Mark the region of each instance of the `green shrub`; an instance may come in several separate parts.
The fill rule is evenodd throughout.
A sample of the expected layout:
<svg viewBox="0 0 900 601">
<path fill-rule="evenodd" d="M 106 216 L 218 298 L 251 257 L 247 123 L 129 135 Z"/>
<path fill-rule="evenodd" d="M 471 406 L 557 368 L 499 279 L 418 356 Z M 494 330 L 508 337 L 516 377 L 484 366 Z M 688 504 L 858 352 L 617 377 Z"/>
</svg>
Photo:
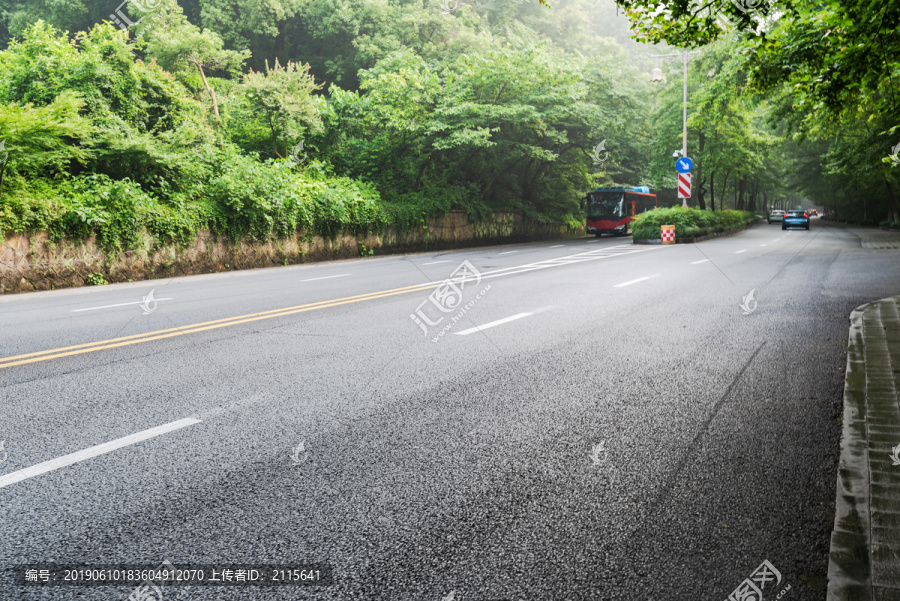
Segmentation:
<svg viewBox="0 0 900 601">
<path fill-rule="evenodd" d="M 660 225 L 675 225 L 676 238 L 701 236 L 716 232 L 723 232 L 735 230 L 755 221 L 757 217 L 751 213 L 732 211 L 711 212 L 692 208 L 673 207 L 669 208 L 660 208 L 640 214 L 632 224 L 635 239 L 652 239 L 660 237 Z"/>
<path fill-rule="evenodd" d="M 703 228 L 691 227 L 686 227 L 684 230 L 685 237 L 689 238 L 693 238 L 702 235 Z M 677 237 L 677 230 L 676 235 Z"/>
<path fill-rule="evenodd" d="M 93 273 L 88 275 L 85 281 L 86 285 L 90 286 L 107 285 L 109 282 L 104 278 L 103 274 L 99 273 Z"/>
<path fill-rule="evenodd" d="M 893 229 L 900 229 L 900 221 L 890 222 L 890 228 Z"/>
</svg>

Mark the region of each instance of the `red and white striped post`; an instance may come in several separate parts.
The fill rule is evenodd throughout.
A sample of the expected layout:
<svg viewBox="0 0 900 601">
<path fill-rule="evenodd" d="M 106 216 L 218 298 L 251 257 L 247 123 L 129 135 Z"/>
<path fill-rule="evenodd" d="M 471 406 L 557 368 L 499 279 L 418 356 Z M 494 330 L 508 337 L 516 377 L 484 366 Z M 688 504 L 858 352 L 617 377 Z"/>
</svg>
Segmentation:
<svg viewBox="0 0 900 601">
<path fill-rule="evenodd" d="M 691 197 L 691 173 L 678 173 L 678 198 L 686 200 Z M 686 205 L 685 201 L 684 205 Z"/>
</svg>

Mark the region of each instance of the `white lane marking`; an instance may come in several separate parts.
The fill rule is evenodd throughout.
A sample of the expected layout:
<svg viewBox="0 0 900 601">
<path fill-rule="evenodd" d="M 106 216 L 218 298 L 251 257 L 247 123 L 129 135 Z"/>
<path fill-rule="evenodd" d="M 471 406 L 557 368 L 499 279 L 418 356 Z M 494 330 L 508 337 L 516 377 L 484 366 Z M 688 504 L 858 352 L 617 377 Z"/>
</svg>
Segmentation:
<svg viewBox="0 0 900 601">
<path fill-rule="evenodd" d="M 450 262 L 452 261 L 450 260 L 439 260 L 441 261 L 435 261 L 421 264 L 424 266 Z"/>
<path fill-rule="evenodd" d="M 594 254 L 601 251 L 587 251 L 554 259 L 525 264 L 483 272 L 478 276 L 464 276 L 451 279 L 455 283 L 465 283 L 487 279 L 502 277 L 555 267 L 577 264 L 583 262 L 622 256 L 630 254 L 658 251 L 666 247 L 658 246 L 650 246 L 616 254 Z M 443 284 L 445 281 L 435 281 L 419 284 L 418 287 L 426 288 Z"/>
<path fill-rule="evenodd" d="M 126 446 L 138 443 L 151 438 L 201 422 L 201 420 L 193 418 L 187 418 L 152 428 L 111 441 L 47 461 L 35 465 L 0 477 L 0 488 L 55 470 L 101 455 L 105 454 Z"/>
<path fill-rule="evenodd" d="M 556 245 L 549 247 L 550 248 L 557 248 L 565 246 L 563 245 Z"/>
<path fill-rule="evenodd" d="M 353 274 L 340 274 L 338 275 L 326 276 L 320 277 L 301 280 L 299 281 L 301 282 L 305 282 L 321 280 L 335 278 L 340 277 L 344 277 L 352 275 Z"/>
<path fill-rule="evenodd" d="M 693 265 L 701 264 L 709 261 L 709 259 L 704 259 L 702 260 L 697 261 L 690 263 Z"/>
<path fill-rule="evenodd" d="M 498 253 L 498 255 L 501 255 L 515 253 L 520 251 L 517 250 L 514 250 L 510 251 L 506 251 Z"/>
<path fill-rule="evenodd" d="M 733 254 L 740 254 L 746 252 L 746 249 L 742 249 L 742 250 L 737 251 Z"/>
<path fill-rule="evenodd" d="M 766 244 L 762 244 L 758 246 L 762 247 L 766 247 L 768 245 Z"/>
<path fill-rule="evenodd" d="M 123 303 L 104 306 L 87 308 L 71 310 L 71 312 L 78 312 L 94 310 L 124 306 L 138 304 L 144 304 L 146 301 L 137 301 L 133 302 Z M 168 297 L 166 298 L 152 299 L 156 301 L 173 300 L 173 297 Z"/>
<path fill-rule="evenodd" d="M 625 287 L 657 277 L 657 274 L 640 278 L 639 278 L 622 283 L 613 286 L 619 288 L 621 287 Z"/>
<path fill-rule="evenodd" d="M 455 335 L 467 335 L 478 332 L 493 327 L 497 326 L 532 315 L 532 313 L 522 313 L 495 321 L 455 333 Z"/>
</svg>

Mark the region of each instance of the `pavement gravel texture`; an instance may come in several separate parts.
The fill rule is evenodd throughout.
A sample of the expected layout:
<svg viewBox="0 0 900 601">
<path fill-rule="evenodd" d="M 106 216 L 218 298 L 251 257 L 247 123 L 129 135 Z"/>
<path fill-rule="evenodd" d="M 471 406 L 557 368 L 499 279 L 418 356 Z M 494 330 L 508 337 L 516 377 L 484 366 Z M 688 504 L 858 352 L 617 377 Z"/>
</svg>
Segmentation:
<svg viewBox="0 0 900 601">
<path fill-rule="evenodd" d="M 320 302 L 326 306 L 222 327 L 6 367 L 0 358 L 0 437 L 7 453 L 0 476 L 186 417 L 201 422 L 0 488 L 0 600 L 126 600 L 135 586 L 16 586 L 11 568 L 24 563 L 330 564 L 335 584 L 324 587 L 164 587 L 164 600 L 372 600 L 423 601 L 725 599 L 767 559 L 781 578 L 766 585 L 764 598 L 824 600 L 838 457 L 848 315 L 862 303 L 900 293 L 900 251 L 865 249 L 854 231 L 814 221 L 808 233 L 760 224 L 732 237 L 673 247 L 633 246 L 628 239 L 597 238 L 315 264 L 0 298 L 1 358 L 166 330 L 181 334 L 195 324 Z M 420 309 L 443 326 L 454 313 L 435 312 L 433 288 L 404 289 L 445 279 L 465 260 L 482 274 L 460 291 L 465 313 L 443 337 L 437 325 L 424 334 L 411 317 Z M 135 304 L 151 291 L 164 300 L 148 315 Z M 524 313 L 530 314 L 468 335 L 458 333 Z"/>
</svg>

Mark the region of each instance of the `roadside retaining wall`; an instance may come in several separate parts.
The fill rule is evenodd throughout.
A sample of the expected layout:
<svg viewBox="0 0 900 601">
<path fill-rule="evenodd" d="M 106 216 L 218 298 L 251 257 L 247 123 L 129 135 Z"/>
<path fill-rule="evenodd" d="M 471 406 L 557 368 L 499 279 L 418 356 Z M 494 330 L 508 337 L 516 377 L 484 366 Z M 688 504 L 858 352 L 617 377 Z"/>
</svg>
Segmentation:
<svg viewBox="0 0 900 601">
<path fill-rule="evenodd" d="M 332 239 L 300 232 L 289 238 L 264 242 L 241 241 L 233 242 L 202 230 L 189 246 L 155 244 L 149 236 L 145 236 L 139 248 L 110 255 L 104 252 L 93 237 L 83 242 L 62 240 L 53 244 L 45 232 L 8 236 L 0 250 L 0 294 L 83 286 L 89 275 L 98 273 L 111 283 L 244 269 L 364 256 L 371 250 L 377 255 L 403 253 L 561 238 L 571 235 L 583 235 L 584 231 L 569 233 L 566 227 L 537 224 L 516 213 L 496 213 L 488 221 L 472 223 L 464 212 L 453 212 L 427 223 L 427 228 L 420 226 L 404 232 L 390 226 L 383 232 L 357 236 L 344 231 Z"/>
</svg>

